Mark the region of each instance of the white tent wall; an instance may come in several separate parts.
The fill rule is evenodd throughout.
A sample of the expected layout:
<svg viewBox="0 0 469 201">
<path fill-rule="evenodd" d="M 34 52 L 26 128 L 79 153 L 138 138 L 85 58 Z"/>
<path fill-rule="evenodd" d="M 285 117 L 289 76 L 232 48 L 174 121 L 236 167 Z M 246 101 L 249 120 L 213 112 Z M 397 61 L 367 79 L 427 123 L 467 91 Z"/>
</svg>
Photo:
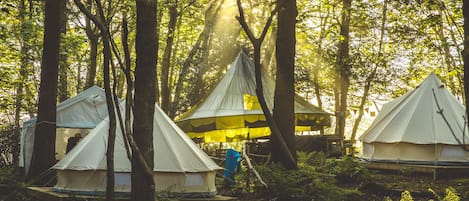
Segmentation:
<svg viewBox="0 0 469 201">
<path fill-rule="evenodd" d="M 465 165 L 469 164 L 469 152 L 464 150 L 462 146 L 468 146 L 469 136 L 469 130 L 464 119 L 465 115 L 465 107 L 451 93 L 441 82 L 436 75 L 432 73 L 416 88 L 397 98 L 385 104 L 376 118 L 370 126 L 359 139 L 363 142 L 361 158 L 370 161 L 383 161 L 405 163 L 405 162 L 412 163 L 446 165 Z"/>
<path fill-rule="evenodd" d="M 67 128 L 56 128 L 56 154 L 55 156 L 57 161 L 62 159 L 65 155 L 68 138 L 73 136 L 79 132 L 83 138 L 88 134 L 91 129 Z M 21 145 L 19 166 L 25 168 L 25 172 L 28 172 L 29 170 L 32 155 L 34 140 L 34 133 L 35 127 L 29 127 L 29 129 L 24 129 L 25 133 L 21 136 L 24 136 L 24 141 Z"/>
<path fill-rule="evenodd" d="M 161 191 L 190 196 L 208 196 L 216 194 L 215 181 L 215 177 L 216 171 L 222 169 L 204 152 L 155 104 L 155 110 L 153 124 L 153 146 L 155 150 L 154 159 L 154 176 L 158 193 Z M 55 165 L 52 168 L 57 170 L 58 174 L 57 178 L 58 182 L 53 188 L 53 190 L 78 194 L 96 194 L 103 193 L 105 189 L 106 151 L 109 127 L 109 118 L 107 118 L 100 123 L 84 138 L 61 160 Z M 114 164 L 115 172 L 118 172 L 116 179 L 117 187 L 115 191 L 125 193 L 130 191 L 130 173 L 132 169 L 131 162 L 127 156 L 126 145 L 122 131 L 119 126 L 117 126 L 114 150 Z M 119 107 L 123 113 L 124 103 Z"/>
<path fill-rule="evenodd" d="M 422 144 L 400 143 L 364 143 L 362 154 L 360 157 L 369 161 L 379 161 L 383 162 L 386 161 L 391 162 L 410 163 L 435 165 L 441 165 L 457 163 L 469 163 L 469 152 L 465 151 L 462 147 L 457 145 L 437 144 Z"/>
<path fill-rule="evenodd" d="M 203 193 L 209 196 L 214 195 L 216 191 L 215 182 L 215 172 L 176 173 L 174 172 L 154 172 L 155 187 L 157 192 L 164 193 L 170 193 L 176 196 L 190 196 L 190 194 Z M 55 191 L 70 192 L 85 192 L 88 194 L 103 194 L 106 190 L 106 170 L 90 170 L 86 171 L 68 170 L 57 170 L 57 183 L 54 187 Z M 129 193 L 131 190 L 131 176 L 129 172 L 119 172 L 115 174 L 115 192 L 122 193 Z"/>
<path fill-rule="evenodd" d="M 97 86 L 93 86 L 78 94 L 62 102 L 57 105 L 57 111 L 56 122 L 45 122 L 48 123 L 56 123 L 57 130 L 56 143 L 56 159 L 59 160 L 63 158 L 68 138 L 76 133 L 80 133 L 84 136 L 107 116 L 107 108 L 106 106 L 104 90 Z M 32 118 L 24 123 L 21 133 L 20 145 L 19 166 L 24 168 L 25 172 L 28 173 L 34 144 L 34 132 L 36 124 L 36 118 Z"/>
</svg>

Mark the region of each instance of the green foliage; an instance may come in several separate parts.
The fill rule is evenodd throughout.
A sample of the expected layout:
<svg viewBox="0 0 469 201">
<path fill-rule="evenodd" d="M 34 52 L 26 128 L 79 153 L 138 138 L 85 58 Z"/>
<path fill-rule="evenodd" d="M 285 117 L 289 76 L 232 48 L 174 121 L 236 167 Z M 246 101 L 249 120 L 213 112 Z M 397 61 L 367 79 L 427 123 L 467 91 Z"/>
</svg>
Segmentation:
<svg viewBox="0 0 469 201">
<path fill-rule="evenodd" d="M 356 183 L 361 182 L 367 179 L 368 173 L 366 169 L 356 160 L 349 156 L 345 156 L 340 159 L 328 159 L 324 167 L 319 170 L 322 172 L 335 175 L 336 179 L 341 182 L 345 183 L 356 182 Z"/>
<path fill-rule="evenodd" d="M 303 160 L 305 165 L 309 165 L 321 168 L 322 167 L 323 167 L 326 165 L 327 157 L 325 153 L 323 152 L 312 152 L 308 153 L 302 152 L 298 152 L 298 160 L 300 164 L 298 165 L 302 165 L 303 163 L 302 164 Z"/>
<path fill-rule="evenodd" d="M 13 127 L 12 126 L 4 127 L 3 129 L 1 125 L 0 127 L 0 167 L 4 167 L 5 168 L 1 170 L 0 177 L 0 183 L 2 183 L 2 177 L 9 174 L 11 172 L 7 172 L 8 168 L 6 168 L 12 166 L 13 160 L 12 162 L 14 147 L 12 146 L 16 143 L 15 140 L 15 131 Z"/>
<path fill-rule="evenodd" d="M 414 201 L 414 200 L 410 192 L 406 190 L 401 193 L 401 197 L 400 201 Z"/>
<path fill-rule="evenodd" d="M 266 199 L 289 200 L 299 200 L 297 201 L 306 200 L 357 200 L 361 195 L 359 191 L 344 189 L 339 187 L 334 184 L 334 179 L 329 177 L 320 177 L 312 168 L 302 167 L 298 170 L 286 170 L 279 165 L 273 165 L 257 167 L 260 175 L 267 181 L 268 189 L 258 196 Z M 260 190 L 255 192 L 261 192 Z"/>
<path fill-rule="evenodd" d="M 393 201 L 392 198 L 388 197 L 390 196 L 385 196 L 384 200 L 382 201 Z"/>
<path fill-rule="evenodd" d="M 454 188 L 450 187 L 448 188 L 446 188 L 445 191 L 446 195 L 445 196 L 442 200 L 443 201 L 460 201 L 460 199 L 456 192 Z"/>
<path fill-rule="evenodd" d="M 12 169 L 8 167 L 1 167 L 0 170 L 0 184 L 11 183 L 11 182 L 13 178 Z"/>
<path fill-rule="evenodd" d="M 449 187 L 445 189 L 445 197 L 443 197 L 443 198 L 436 193 L 433 189 L 429 188 L 428 191 L 430 191 L 434 196 L 437 200 L 446 201 L 460 201 L 460 197 L 458 195 L 456 191 L 453 187 Z"/>
</svg>

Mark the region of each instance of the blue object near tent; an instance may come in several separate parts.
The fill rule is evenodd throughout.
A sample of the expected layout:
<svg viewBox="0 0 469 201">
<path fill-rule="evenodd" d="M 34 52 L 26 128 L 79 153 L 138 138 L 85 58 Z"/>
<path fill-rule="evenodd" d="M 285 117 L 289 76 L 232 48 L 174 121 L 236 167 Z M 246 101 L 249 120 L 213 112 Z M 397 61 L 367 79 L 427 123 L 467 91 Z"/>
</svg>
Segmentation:
<svg viewBox="0 0 469 201">
<path fill-rule="evenodd" d="M 229 186 L 233 186 L 235 184 L 234 175 L 239 167 L 239 163 L 241 160 L 241 154 L 235 150 L 231 148 L 228 148 L 226 152 L 225 166 L 224 175 L 225 185 Z"/>
</svg>

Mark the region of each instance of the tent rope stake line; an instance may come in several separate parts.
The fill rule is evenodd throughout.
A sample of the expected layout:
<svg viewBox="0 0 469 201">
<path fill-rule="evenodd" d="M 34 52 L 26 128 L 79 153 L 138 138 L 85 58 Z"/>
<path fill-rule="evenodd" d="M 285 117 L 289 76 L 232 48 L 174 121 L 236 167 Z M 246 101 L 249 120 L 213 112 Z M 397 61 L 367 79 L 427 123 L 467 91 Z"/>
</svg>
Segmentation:
<svg viewBox="0 0 469 201">
<path fill-rule="evenodd" d="M 452 127 L 449 123 L 445 115 L 444 114 L 444 109 L 440 107 L 439 101 L 438 100 L 436 96 L 434 88 L 432 88 L 432 92 L 437 108 L 438 108 L 437 113 L 440 114 L 445 122 L 454 138 L 461 146 L 465 151 L 469 151 L 469 149 L 463 144 L 464 143 L 465 135 L 465 129 L 467 125 L 466 122 L 467 122 L 465 116 L 463 116 L 465 124 L 464 122 L 464 124 L 462 133 L 462 137 L 463 143 L 461 143 L 461 141 L 457 138 L 455 133 Z"/>
<path fill-rule="evenodd" d="M 459 101 L 442 83 L 435 74 L 431 73 L 420 85 L 401 96 L 383 105 L 378 115 L 366 131 L 359 138 L 363 143 L 362 150 L 359 156 L 362 160 L 374 163 L 388 164 L 415 165 L 420 165 L 436 167 L 469 167 L 469 154 L 465 140 L 466 136 L 467 124 L 465 116 L 465 108 Z"/>
</svg>

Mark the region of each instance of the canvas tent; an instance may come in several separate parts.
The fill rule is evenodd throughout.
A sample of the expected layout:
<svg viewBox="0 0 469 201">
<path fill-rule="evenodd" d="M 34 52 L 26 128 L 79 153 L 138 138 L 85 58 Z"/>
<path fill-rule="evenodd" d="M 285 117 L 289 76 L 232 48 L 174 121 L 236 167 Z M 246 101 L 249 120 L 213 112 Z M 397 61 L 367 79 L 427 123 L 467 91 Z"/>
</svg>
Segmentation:
<svg viewBox="0 0 469 201">
<path fill-rule="evenodd" d="M 56 124 L 57 128 L 56 135 L 56 159 L 58 160 L 62 158 L 65 153 L 68 138 L 78 133 L 84 136 L 108 115 L 105 98 L 104 90 L 96 86 L 93 86 L 71 98 L 64 101 L 57 105 L 57 109 Z M 21 133 L 20 153 L 19 166 L 25 168 L 25 172 L 27 173 L 30 165 L 34 142 L 34 133 L 36 122 L 36 118 L 31 118 L 31 119 L 23 123 L 23 127 Z"/>
<path fill-rule="evenodd" d="M 203 197 L 211 196 L 216 194 L 215 181 L 215 171 L 221 169 L 212 159 L 208 156 L 181 130 L 164 113 L 156 104 L 153 122 L 153 145 L 155 150 L 154 159 L 154 176 L 157 192 L 167 192 L 178 196 Z M 106 146 L 108 142 L 109 119 L 107 118 L 94 129 L 73 149 L 60 161 L 52 168 L 57 170 L 57 184 L 53 188 L 55 191 L 88 194 L 97 194 L 105 192 L 106 188 Z M 131 189 L 131 163 L 127 156 L 124 140 L 120 126 L 117 126 L 114 154 L 115 178 L 115 191 L 119 193 L 128 193 Z"/>
<path fill-rule="evenodd" d="M 243 140 L 243 139 L 263 137 L 271 134 L 258 101 L 255 90 L 256 86 L 255 78 L 254 65 L 247 54 L 241 51 L 224 76 L 211 93 L 201 102 L 176 120 L 177 124 L 192 138 L 198 138 L 202 139 L 206 142 L 219 142 Z M 297 131 L 302 131 L 318 130 L 330 124 L 330 114 L 307 102 L 299 96 L 296 96 L 294 105 L 295 109 L 295 123 Z M 262 80 L 264 88 L 264 95 L 269 108 L 273 109 L 273 104 L 275 81 L 264 72 L 262 74 Z"/>
<path fill-rule="evenodd" d="M 385 104 L 372 124 L 363 134 L 360 139 L 363 143 L 361 158 L 370 161 L 390 162 L 420 164 L 439 165 L 464 164 L 469 164 L 469 152 L 464 150 L 463 146 L 469 144 L 468 130 L 463 117 L 465 117 L 465 109 L 441 82 L 433 72 L 415 89 L 392 101 Z"/>
</svg>

